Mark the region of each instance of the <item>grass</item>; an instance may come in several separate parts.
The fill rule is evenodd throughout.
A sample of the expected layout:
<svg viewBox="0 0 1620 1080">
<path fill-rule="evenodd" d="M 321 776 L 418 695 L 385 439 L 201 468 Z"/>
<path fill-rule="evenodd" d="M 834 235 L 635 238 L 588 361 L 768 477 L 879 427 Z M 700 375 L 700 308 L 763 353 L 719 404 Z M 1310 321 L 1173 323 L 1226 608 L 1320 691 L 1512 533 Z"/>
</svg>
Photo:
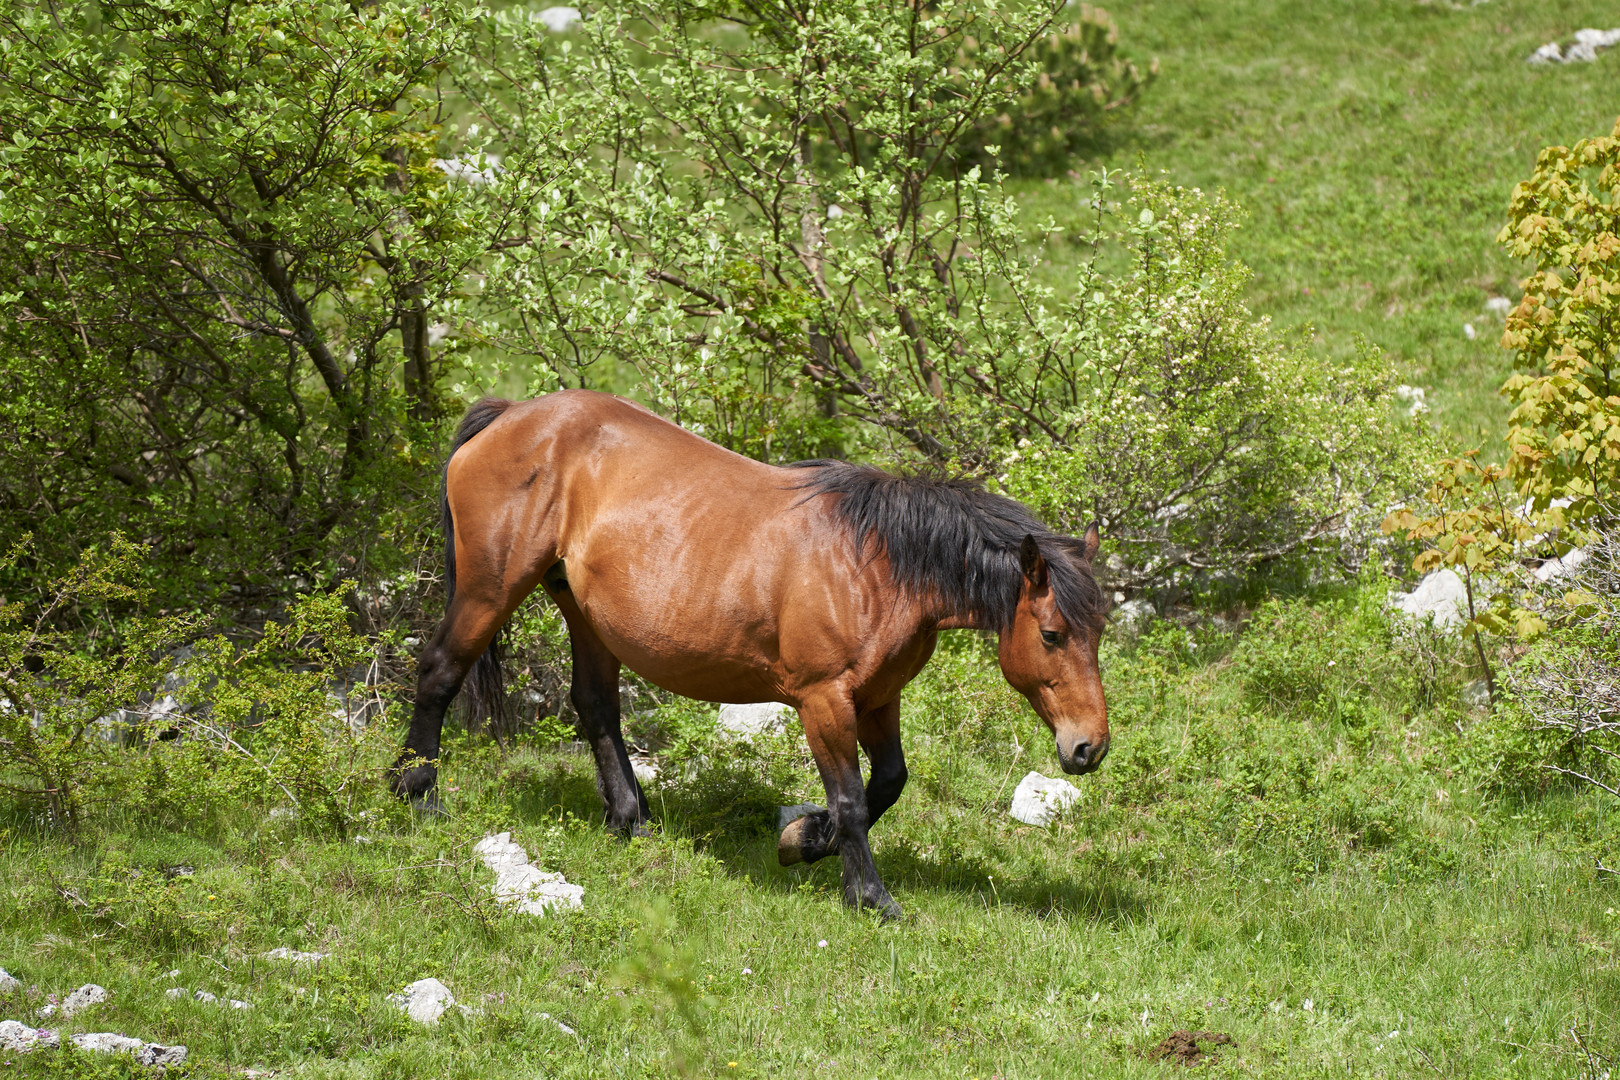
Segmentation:
<svg viewBox="0 0 1620 1080">
<path fill-rule="evenodd" d="M 1474 4 L 1396 0 L 1328 0 L 1305 7 L 1269 0 L 1221 4 L 1190 0 L 1147 0 L 1111 10 L 1133 55 L 1159 57 L 1163 72 L 1109 147 L 1084 165 L 1164 170 L 1177 183 L 1227 191 L 1251 215 L 1234 252 L 1254 270 L 1251 307 L 1287 326 L 1313 326 L 1320 349 L 1349 354 L 1360 336 L 1394 357 L 1409 382 L 1428 387 L 1434 420 L 1457 449 L 1499 441 L 1508 407 L 1494 393 L 1509 370 L 1509 356 L 1498 346 L 1502 322 L 1483 307 L 1491 295 L 1518 300 L 1517 283 L 1526 270 L 1495 245 L 1514 183 L 1528 176 L 1541 147 L 1610 132 L 1620 111 L 1612 90 L 1620 65 L 1620 48 L 1589 64 L 1531 66 L 1524 59 L 1546 41 L 1568 42 L 1577 28 L 1615 25 L 1614 6 L 1597 2 L 1500 0 Z M 1061 211 L 1074 197 L 1068 185 L 1026 181 L 1019 185 L 1032 209 Z"/>
<path fill-rule="evenodd" d="M 694 726 L 690 706 L 667 708 L 656 722 L 707 750 L 707 765 L 652 797 L 660 834 L 626 843 L 601 831 L 589 757 L 560 748 L 497 752 L 483 740 L 454 743 L 443 780 L 455 817 L 422 824 L 387 802 L 352 819 L 347 841 L 246 807 L 188 823 L 153 814 L 100 820 L 68 844 L 13 814 L 0 847 L 0 962 L 30 989 L 0 1001 L 0 1017 L 15 1018 L 89 980 L 110 988 L 114 1000 L 71 1025 L 190 1046 L 193 1076 L 228 1076 L 248 1066 L 288 1076 L 1160 1076 L 1169 1068 L 1143 1056 L 1173 1029 L 1219 1030 L 1234 1038 L 1210 1073 L 1237 1076 L 1596 1076 L 1620 1051 L 1620 888 L 1591 864 L 1614 859 L 1603 802 L 1574 789 L 1502 795 L 1503 774 L 1470 750 L 1491 722 L 1459 704 L 1453 645 L 1389 630 L 1380 613 L 1382 582 L 1336 596 L 1267 606 L 1244 635 L 1160 625 L 1139 641 L 1110 644 L 1105 660 L 1117 747 L 1074 811 L 1048 831 L 1018 825 L 1004 813 L 1014 784 L 1030 768 L 1056 773 L 1048 735 L 997 675 L 989 649 L 959 634 L 910 692 L 905 725 L 912 786 L 874 834 L 878 865 L 909 917 L 886 927 L 840 906 L 837 861 L 786 870 L 776 865 L 770 807 L 817 793 L 798 738 L 727 749 Z M 584 911 L 539 919 L 499 913 L 469 849 L 480 834 L 510 828 L 538 863 L 586 886 Z M 403 1019 L 385 995 L 426 975 L 440 978 L 479 1013 L 424 1030 Z M 116 1064 L 66 1053 L 12 1056 L 0 1075 L 118 1075 Z M 253 1002 L 247 1013 L 163 997 L 171 984 Z M 277 945 L 332 953 L 324 965 L 299 969 L 257 958 Z M 578 1030 L 566 1036 L 542 1011 Z"/>
</svg>

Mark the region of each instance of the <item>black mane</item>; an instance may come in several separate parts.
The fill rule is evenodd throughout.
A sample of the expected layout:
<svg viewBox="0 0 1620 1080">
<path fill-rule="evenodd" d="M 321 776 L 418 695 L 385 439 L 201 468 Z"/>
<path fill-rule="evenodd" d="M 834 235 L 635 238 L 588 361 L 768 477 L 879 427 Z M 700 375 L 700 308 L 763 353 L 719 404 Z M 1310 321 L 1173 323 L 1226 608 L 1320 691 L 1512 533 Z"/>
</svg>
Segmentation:
<svg viewBox="0 0 1620 1080">
<path fill-rule="evenodd" d="M 838 495 L 835 513 L 853 532 L 857 551 L 865 551 L 872 541 L 887 556 L 896 584 L 915 595 L 930 595 L 989 629 L 1009 630 L 1016 612 L 1022 578 L 1019 553 L 1025 536 L 1033 536 L 1049 568 L 1049 578 L 1058 608 L 1069 623 L 1083 626 L 1107 613 L 1106 600 L 1082 554 L 1083 542 L 1048 530 L 1022 503 L 988 492 L 977 481 L 893 475 L 876 468 L 820 459 L 790 465 L 811 474 L 796 486 L 810 493 Z"/>
</svg>

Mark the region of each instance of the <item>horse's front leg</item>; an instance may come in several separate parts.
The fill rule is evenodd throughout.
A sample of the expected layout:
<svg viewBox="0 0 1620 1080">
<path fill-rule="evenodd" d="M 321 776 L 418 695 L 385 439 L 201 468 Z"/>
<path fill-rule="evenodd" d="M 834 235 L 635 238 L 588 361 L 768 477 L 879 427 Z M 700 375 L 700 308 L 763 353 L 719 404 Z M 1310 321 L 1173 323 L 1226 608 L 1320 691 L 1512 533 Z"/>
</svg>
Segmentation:
<svg viewBox="0 0 1620 1080">
<path fill-rule="evenodd" d="M 898 918 L 903 913 L 884 886 L 876 870 L 868 839 L 871 817 L 859 767 L 856 712 L 852 702 L 840 694 L 831 694 L 806 699 L 800 711 L 808 742 L 825 787 L 828 810 L 804 816 L 788 825 L 779 842 L 779 858 L 785 865 L 800 861 L 811 862 L 835 852 L 841 856 L 845 903 L 852 906 L 877 908 L 886 919 Z"/>
</svg>

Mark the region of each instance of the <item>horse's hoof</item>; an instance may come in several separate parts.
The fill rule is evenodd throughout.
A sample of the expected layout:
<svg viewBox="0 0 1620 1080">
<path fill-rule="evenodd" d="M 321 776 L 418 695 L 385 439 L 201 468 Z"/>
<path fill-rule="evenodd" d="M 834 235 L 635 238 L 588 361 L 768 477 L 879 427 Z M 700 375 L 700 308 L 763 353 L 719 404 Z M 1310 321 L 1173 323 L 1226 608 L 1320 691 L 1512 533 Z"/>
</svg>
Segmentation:
<svg viewBox="0 0 1620 1080">
<path fill-rule="evenodd" d="M 804 849 L 805 843 L 812 838 L 805 835 L 814 819 L 808 815 L 796 819 L 787 825 L 779 837 L 778 850 L 779 865 L 790 866 L 806 861 Z"/>
<path fill-rule="evenodd" d="M 653 838 L 656 834 L 652 828 L 645 822 L 637 821 L 631 825 L 627 832 L 630 839 L 641 838 Z"/>
<path fill-rule="evenodd" d="M 434 788 L 424 792 L 410 796 L 409 802 L 413 810 L 422 816 L 436 818 L 446 818 L 448 815 Z"/>
</svg>

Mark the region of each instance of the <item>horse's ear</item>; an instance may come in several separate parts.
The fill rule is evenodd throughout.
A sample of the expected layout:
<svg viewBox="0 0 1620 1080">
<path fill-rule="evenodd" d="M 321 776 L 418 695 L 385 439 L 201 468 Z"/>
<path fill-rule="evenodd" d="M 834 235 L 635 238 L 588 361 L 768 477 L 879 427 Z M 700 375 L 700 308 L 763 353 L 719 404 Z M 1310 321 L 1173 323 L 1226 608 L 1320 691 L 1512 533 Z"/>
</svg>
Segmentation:
<svg viewBox="0 0 1620 1080">
<path fill-rule="evenodd" d="M 1021 570 L 1031 588 L 1041 588 L 1047 584 L 1048 569 L 1046 562 L 1033 535 L 1026 534 L 1020 549 L 1020 562 Z"/>
<path fill-rule="evenodd" d="M 1082 537 L 1082 557 L 1089 564 L 1093 562 L 1100 548 L 1100 522 L 1093 521 Z"/>
</svg>

